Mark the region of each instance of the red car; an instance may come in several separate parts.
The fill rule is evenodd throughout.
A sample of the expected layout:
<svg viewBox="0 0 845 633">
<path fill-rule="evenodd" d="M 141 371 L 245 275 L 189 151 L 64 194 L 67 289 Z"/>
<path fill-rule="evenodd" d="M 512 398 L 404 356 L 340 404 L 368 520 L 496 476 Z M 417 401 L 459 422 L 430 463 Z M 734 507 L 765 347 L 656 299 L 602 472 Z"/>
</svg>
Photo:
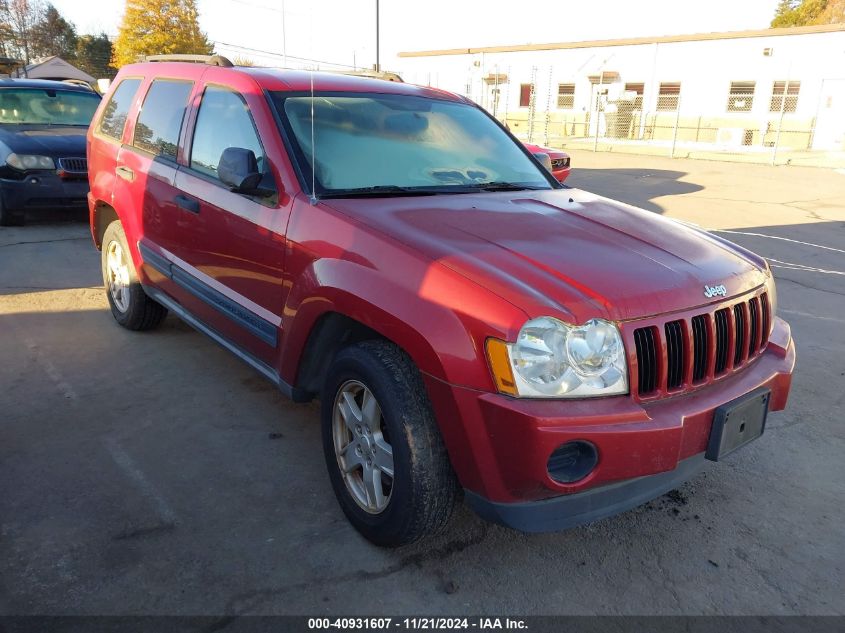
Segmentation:
<svg viewBox="0 0 845 633">
<path fill-rule="evenodd" d="M 559 182 L 563 183 L 569 175 L 571 170 L 571 160 L 569 155 L 561 150 L 552 149 L 533 144 L 525 143 L 525 147 L 533 154 L 547 154 L 550 160 L 552 173 Z"/>
<path fill-rule="evenodd" d="M 443 528 L 462 490 L 468 503 L 483 517 L 526 531 L 557 530 L 621 512 L 675 488 L 710 460 L 718 460 L 762 434 L 768 413 L 786 406 L 795 356 L 789 326 L 776 316 L 775 284 L 765 260 L 727 241 L 657 215 L 561 185 L 484 111 L 459 95 L 407 84 L 319 73 L 233 67 L 223 58 L 210 58 L 207 63 L 147 62 L 122 68 L 94 118 L 88 138 L 90 222 L 114 319 L 129 330 L 153 329 L 169 310 L 241 358 L 297 402 L 320 397 L 324 457 L 339 504 L 356 529 L 377 544 L 396 546 Z"/>
</svg>

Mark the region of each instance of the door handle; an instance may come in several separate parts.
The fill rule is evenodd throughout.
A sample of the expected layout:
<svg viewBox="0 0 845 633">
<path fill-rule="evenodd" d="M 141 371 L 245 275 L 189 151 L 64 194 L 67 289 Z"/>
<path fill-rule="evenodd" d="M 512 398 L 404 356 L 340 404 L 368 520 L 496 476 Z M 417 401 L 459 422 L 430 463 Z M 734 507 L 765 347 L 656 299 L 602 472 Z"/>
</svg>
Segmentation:
<svg viewBox="0 0 845 633">
<path fill-rule="evenodd" d="M 115 169 L 116 175 L 130 182 L 134 181 L 135 174 L 132 169 L 124 166 L 120 166 Z"/>
<path fill-rule="evenodd" d="M 183 209 L 192 213 L 199 214 L 200 210 L 200 206 L 199 202 L 195 199 L 182 195 L 178 195 L 173 199 L 177 206 Z"/>
</svg>

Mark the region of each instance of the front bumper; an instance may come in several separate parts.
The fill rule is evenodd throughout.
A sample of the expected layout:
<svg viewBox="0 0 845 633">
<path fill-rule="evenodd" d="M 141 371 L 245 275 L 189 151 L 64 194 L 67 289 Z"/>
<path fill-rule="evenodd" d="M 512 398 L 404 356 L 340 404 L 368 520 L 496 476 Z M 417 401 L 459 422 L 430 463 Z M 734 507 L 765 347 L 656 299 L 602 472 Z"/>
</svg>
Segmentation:
<svg viewBox="0 0 845 633">
<path fill-rule="evenodd" d="M 84 209 L 87 205 L 88 181 L 84 178 L 62 179 L 54 171 L 29 172 L 22 180 L 12 179 L 0 179 L 0 194 L 4 208 L 9 210 L 18 211 L 41 209 Z"/>
<path fill-rule="evenodd" d="M 703 470 L 706 463 L 703 453 L 680 461 L 674 470 L 610 484 L 578 493 L 534 501 L 510 503 L 496 503 L 470 491 L 465 491 L 465 497 L 471 508 L 484 519 L 525 532 L 543 532 L 567 529 L 615 515 L 647 502 L 674 489 Z"/>
<path fill-rule="evenodd" d="M 571 172 L 571 167 L 567 166 L 559 169 L 553 169 L 552 172 L 553 176 L 560 182 L 563 183 L 567 179 Z"/>
<path fill-rule="evenodd" d="M 795 350 L 787 324 L 777 318 L 766 350 L 748 366 L 728 378 L 689 393 L 651 402 L 639 402 L 631 396 L 566 401 L 517 399 L 428 381 L 428 386 L 453 465 L 464 488 L 470 505 L 486 518 L 529 532 L 569 527 L 620 512 L 671 490 L 696 472 L 704 457 L 716 408 L 760 387 L 771 390 L 770 411 L 782 410 L 786 405 L 795 359 Z M 549 455 L 564 443 L 581 439 L 596 445 L 599 457 L 597 467 L 581 481 L 564 485 L 552 479 L 547 470 Z M 442 424 L 449 420 L 460 420 L 461 424 Z"/>
</svg>

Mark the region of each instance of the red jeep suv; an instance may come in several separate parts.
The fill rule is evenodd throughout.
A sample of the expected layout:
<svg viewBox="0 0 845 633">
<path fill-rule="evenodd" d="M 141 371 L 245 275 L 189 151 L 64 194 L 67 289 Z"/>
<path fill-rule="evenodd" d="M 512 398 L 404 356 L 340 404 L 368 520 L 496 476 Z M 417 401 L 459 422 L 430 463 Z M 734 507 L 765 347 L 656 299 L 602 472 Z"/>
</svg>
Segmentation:
<svg viewBox="0 0 845 633">
<path fill-rule="evenodd" d="M 153 328 L 171 311 L 252 366 L 298 403 L 320 397 L 324 460 L 339 504 L 356 529 L 378 545 L 405 544 L 443 527 L 460 495 L 483 517 L 527 532 L 562 529 L 618 513 L 669 491 L 701 469 L 706 459 L 718 461 L 763 433 L 767 412 L 785 408 L 795 357 L 789 326 L 776 316 L 775 284 L 766 260 L 718 237 L 645 211 L 560 185 L 529 151 L 483 110 L 463 97 L 430 88 L 342 75 L 234 67 L 222 57 L 200 63 L 153 61 L 123 67 L 100 106 L 88 136 L 90 227 L 98 249 L 111 312 L 119 324 L 134 331 Z"/>
</svg>

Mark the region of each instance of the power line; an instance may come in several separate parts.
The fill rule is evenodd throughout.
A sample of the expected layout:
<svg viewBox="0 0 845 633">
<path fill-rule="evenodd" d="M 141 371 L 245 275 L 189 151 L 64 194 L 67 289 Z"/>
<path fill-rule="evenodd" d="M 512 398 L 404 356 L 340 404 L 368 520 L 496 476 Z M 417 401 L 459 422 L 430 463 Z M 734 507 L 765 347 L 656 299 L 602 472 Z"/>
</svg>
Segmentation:
<svg viewBox="0 0 845 633">
<path fill-rule="evenodd" d="M 301 12 L 287 10 L 284 8 L 269 6 L 246 1 L 247 0 L 229 0 L 235 2 L 242 5 L 264 10 L 270 11 L 278 13 L 285 13 L 289 15 L 304 16 L 305 14 Z"/>
<path fill-rule="evenodd" d="M 268 55 L 274 57 L 285 57 L 280 53 L 234 44 L 224 42 L 215 40 L 213 44 L 217 45 L 237 49 L 260 54 Z M 356 69 L 356 66 L 347 64 L 305 57 L 300 57 L 288 54 L 287 53 L 286 58 L 296 60 L 342 67 Z"/>
</svg>

